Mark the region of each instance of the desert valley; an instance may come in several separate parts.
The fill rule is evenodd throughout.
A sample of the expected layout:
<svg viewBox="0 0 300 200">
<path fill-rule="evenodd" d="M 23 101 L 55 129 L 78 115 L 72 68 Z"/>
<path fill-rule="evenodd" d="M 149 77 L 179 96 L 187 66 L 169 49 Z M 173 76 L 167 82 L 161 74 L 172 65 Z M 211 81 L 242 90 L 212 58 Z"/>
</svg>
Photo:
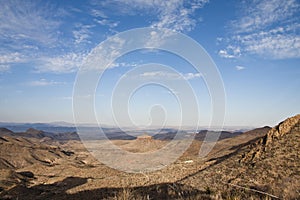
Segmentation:
<svg viewBox="0 0 300 200">
<path fill-rule="evenodd" d="M 192 144 L 182 156 L 170 165 L 156 171 L 148 172 L 127 173 L 113 169 L 101 163 L 89 153 L 81 142 L 76 132 L 52 133 L 31 128 L 23 132 L 14 132 L 4 127 L 0 129 L 0 199 L 149 199 L 300 199 L 300 115 L 296 115 L 285 120 L 274 127 L 264 127 L 242 132 L 222 132 L 219 140 L 210 153 L 204 158 L 199 157 L 199 149 L 203 141 L 205 134 L 214 134 L 214 132 L 200 131 L 195 135 L 195 139 Z M 111 138 L 112 143 L 127 151 L 138 153 L 153 151 L 161 148 L 173 139 L 174 133 L 168 132 L 154 136 L 126 137 L 118 136 Z"/>
</svg>

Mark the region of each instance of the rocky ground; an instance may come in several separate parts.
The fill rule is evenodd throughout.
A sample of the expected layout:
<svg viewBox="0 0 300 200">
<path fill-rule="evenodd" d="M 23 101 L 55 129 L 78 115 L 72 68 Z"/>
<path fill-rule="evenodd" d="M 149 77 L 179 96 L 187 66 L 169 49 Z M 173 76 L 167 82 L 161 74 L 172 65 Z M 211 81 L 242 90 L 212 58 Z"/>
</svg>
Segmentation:
<svg viewBox="0 0 300 200">
<path fill-rule="evenodd" d="M 300 161 L 299 157 L 300 147 L 300 132 L 299 128 L 300 114 L 284 121 L 274 128 L 264 127 L 230 137 L 225 137 L 217 143 L 212 151 L 204 159 L 198 156 L 202 140 L 195 140 L 186 152 L 172 164 L 160 170 L 152 172 L 126 173 L 110 168 L 96 160 L 85 148 L 79 140 L 73 140 L 59 141 L 45 136 L 42 132 L 35 130 L 29 130 L 30 137 L 26 137 L 26 133 L 16 134 L 4 128 L 0 129 L 0 199 L 7 199 L 234 199 L 243 199 L 247 198 L 260 199 L 300 199 Z M 161 148 L 170 141 L 166 140 L 149 139 L 145 140 L 113 140 L 114 144 L 125 150 L 136 153 L 154 151 Z"/>
</svg>

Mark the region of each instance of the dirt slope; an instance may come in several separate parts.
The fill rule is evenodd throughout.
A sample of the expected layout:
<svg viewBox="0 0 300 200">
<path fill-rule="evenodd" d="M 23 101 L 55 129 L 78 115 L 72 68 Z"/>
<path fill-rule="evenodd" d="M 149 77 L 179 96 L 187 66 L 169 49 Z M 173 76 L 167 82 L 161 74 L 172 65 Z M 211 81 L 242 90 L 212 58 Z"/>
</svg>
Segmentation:
<svg viewBox="0 0 300 200">
<path fill-rule="evenodd" d="M 276 197 L 284 199 L 300 199 L 300 128 L 300 115 L 288 119 L 273 128 L 264 136 L 251 143 L 244 146 L 240 146 L 236 147 L 236 151 L 230 154 L 211 160 L 212 164 L 203 170 L 190 175 L 178 182 L 193 186 L 199 189 L 208 187 L 217 192 L 223 191 L 232 195 L 237 192 L 249 195 L 253 195 L 264 196 L 267 192 L 269 197 L 275 198 Z"/>
</svg>

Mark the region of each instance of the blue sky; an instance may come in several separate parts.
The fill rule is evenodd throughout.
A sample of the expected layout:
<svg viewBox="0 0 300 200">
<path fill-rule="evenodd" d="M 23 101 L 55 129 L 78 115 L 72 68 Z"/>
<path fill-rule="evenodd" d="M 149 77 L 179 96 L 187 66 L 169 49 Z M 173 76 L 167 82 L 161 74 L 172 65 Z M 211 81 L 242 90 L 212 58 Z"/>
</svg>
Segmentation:
<svg viewBox="0 0 300 200">
<path fill-rule="evenodd" d="M 156 0 L 127 0 L 55 1 L 1 0 L 0 13 L 0 121 L 9 122 L 30 122 L 73 121 L 72 101 L 73 87 L 78 70 L 91 50 L 109 37 L 126 30 L 145 27 L 167 28 L 187 35 L 202 45 L 214 61 L 222 77 L 226 94 L 226 111 L 225 126 L 253 126 L 274 125 L 283 119 L 300 112 L 300 78 L 300 2 L 296 0 L 256 0 L 250 1 L 193 0 L 189 1 L 181 0 L 164 1 Z M 109 105 L 109 96 L 120 77 L 138 65 L 154 62 L 170 66 L 182 74 L 196 92 L 200 110 L 200 125 L 208 126 L 211 115 L 211 104 L 210 97 L 200 74 L 192 69 L 185 61 L 167 52 L 159 51 L 137 51 L 117 59 L 112 67 L 105 73 L 95 96 L 95 104 L 96 112 L 105 124 L 114 124 Z M 167 125 L 177 125 L 179 111 L 175 99 L 166 88 L 149 85 L 138 90 L 129 101 L 129 109 L 134 120 L 140 125 L 144 125 L 154 120 L 159 124 L 161 120 L 150 119 L 149 109 L 158 104 L 164 105 L 165 111 L 170 112 Z M 144 75 L 166 79 L 174 79 L 173 75 L 160 71 Z M 163 111 L 154 107 L 154 118 L 159 119 Z M 86 118 L 85 123 L 95 123 Z"/>
</svg>

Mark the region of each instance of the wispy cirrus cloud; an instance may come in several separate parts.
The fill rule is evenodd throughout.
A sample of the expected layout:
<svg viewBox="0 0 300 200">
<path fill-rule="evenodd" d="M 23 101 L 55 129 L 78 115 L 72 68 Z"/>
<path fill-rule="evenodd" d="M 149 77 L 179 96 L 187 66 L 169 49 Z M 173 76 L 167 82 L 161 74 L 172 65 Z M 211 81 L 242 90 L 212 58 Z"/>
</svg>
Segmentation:
<svg viewBox="0 0 300 200">
<path fill-rule="evenodd" d="M 196 22 L 192 16 L 195 10 L 206 4 L 209 0 L 195 0 L 191 1 L 179 0 L 170 1 L 134 0 L 109 0 L 91 3 L 90 15 L 94 17 L 88 21 L 79 21 L 75 24 L 68 24 L 67 28 L 61 28 L 66 22 L 66 17 L 72 17 L 72 13 L 80 13 L 85 16 L 86 8 L 72 8 L 68 11 L 60 7 L 55 3 L 43 3 L 39 1 L 15 1 L 17 0 L 8 1 L 0 0 L 3 1 L 0 8 L 0 40 L 3 44 L 0 49 L 4 56 L 0 57 L 0 62 L 4 71 L 8 69 L 14 64 L 24 62 L 35 63 L 35 69 L 39 72 L 67 73 L 76 71 L 82 62 L 84 53 L 79 51 L 82 47 L 85 52 L 89 50 L 84 45 L 88 45 L 92 46 L 92 39 L 95 35 L 97 28 L 104 26 L 110 30 L 117 28 L 120 22 L 115 20 L 110 16 L 135 15 L 139 15 L 145 13 L 153 18 L 148 26 L 159 28 L 168 28 L 173 30 L 182 32 L 191 30 L 194 26 Z M 18 52 L 18 55 L 13 58 L 3 58 L 12 52 Z M 73 51 L 76 47 L 76 52 Z M 21 60 L 20 57 L 25 58 Z M 56 56 L 61 53 L 62 55 Z M 93 5 L 99 5 L 98 7 Z"/>
<path fill-rule="evenodd" d="M 97 9 L 93 8 L 90 12 L 95 16 L 105 18 L 108 16 L 103 10 L 103 8 L 107 8 L 108 12 L 114 11 L 121 15 L 140 15 L 147 14 L 152 16 L 153 22 L 149 25 L 156 28 L 167 28 L 175 31 L 184 32 L 189 31 L 194 28 L 194 27 L 197 22 L 193 17 L 194 12 L 198 9 L 202 7 L 210 1 L 208 0 L 194 0 L 190 1 L 184 0 L 178 0 L 166 1 L 160 0 L 156 1 L 150 0 L 106 0 L 99 2 L 92 2 L 100 8 L 102 8 L 102 12 L 97 12 Z"/>
<path fill-rule="evenodd" d="M 0 0 L 1 5 L 0 10 L 0 40 L 1 44 L 0 51 L 2 55 L 0 61 L 3 71 L 9 70 L 16 63 L 32 64 L 37 72 L 67 73 L 76 71 L 81 64 L 86 52 L 90 50 L 103 39 L 98 31 L 102 31 L 102 35 L 116 32 L 122 22 L 122 16 L 143 15 L 149 17 L 148 25 L 157 28 L 167 28 L 175 31 L 184 32 L 189 31 L 195 27 L 198 18 L 194 18 L 195 11 L 208 3 L 208 0 L 194 0 L 190 1 L 184 0 L 164 1 L 142 0 L 113 0 L 95 1 L 91 0 L 85 7 L 77 7 L 73 5 L 62 7 L 58 3 L 50 1 L 46 3 L 38 0 L 19 1 L 15 0 L 9 1 Z M 7 59 L 3 57 L 17 52 L 14 58 Z M 76 23 L 68 23 L 78 16 Z M 163 36 L 158 39 L 164 40 Z M 90 8 L 87 14 L 87 8 Z"/>
<path fill-rule="evenodd" d="M 99 2 L 94 2 L 94 4 L 104 11 L 103 8 L 107 8 L 108 12 L 118 13 L 119 15 L 140 16 L 147 15 L 149 19 L 148 22 L 148 26 L 154 28 L 162 30 L 159 34 L 151 34 L 151 38 L 146 41 L 145 40 L 146 46 L 157 48 L 158 47 L 165 42 L 168 37 L 173 35 L 175 31 L 176 32 L 183 32 L 185 33 L 191 31 L 195 27 L 198 22 L 203 20 L 199 17 L 195 17 L 195 11 L 203 6 L 209 2 L 209 0 L 174 0 L 170 1 L 158 0 L 152 1 L 154 0 L 106 0 Z M 104 13 L 105 17 L 103 17 L 103 13 L 100 12 L 101 20 L 97 22 L 101 22 L 103 24 L 109 24 L 111 29 L 115 26 L 117 26 L 118 22 L 108 21 L 109 14 Z M 91 13 L 95 15 L 95 8 L 94 6 Z M 99 17 L 98 13 L 96 12 L 97 16 Z"/>
<path fill-rule="evenodd" d="M 10 68 L 16 64 L 25 63 L 23 64 L 33 63 L 42 58 L 40 57 L 49 57 L 57 48 L 62 49 L 60 38 L 60 27 L 62 23 L 61 18 L 63 8 L 56 7 L 56 4 L 45 3 L 41 1 L 34 1 L 30 0 L 26 1 L 19 1 L 15 0 L 9 1 L 0 0 L 1 5 L 0 8 L 0 40 L 1 44 L 0 49 L 1 54 L 0 59 L 0 64 L 6 68 Z"/>
<path fill-rule="evenodd" d="M 240 37 L 238 36 L 234 38 L 237 42 L 243 46 L 244 51 L 248 52 L 252 54 L 256 54 L 273 59 L 297 58 L 300 58 L 300 36 L 294 33 L 289 31 L 282 27 L 278 29 L 274 29 L 267 31 L 263 31 L 256 33 L 252 33 L 245 36 Z"/>
<path fill-rule="evenodd" d="M 1 0 L 0 15 L 0 31 L 1 41 L 7 41 L 6 42 L 14 43 L 17 45 L 34 43 L 38 45 L 50 45 L 54 44 L 57 40 L 58 36 L 57 29 L 60 25 L 60 21 L 54 18 L 53 16 L 57 15 L 58 11 L 51 7 L 47 4 L 40 3 L 39 5 L 37 1 L 7 1 Z"/>
<path fill-rule="evenodd" d="M 300 29 L 299 16 L 296 14 L 300 12 L 300 6 L 299 1 L 293 0 L 288 0 L 284 1 L 278 0 L 263 0 L 261 1 L 255 0 L 251 3 L 246 5 L 242 4 L 239 19 L 231 21 L 232 37 L 228 38 L 225 40 L 227 44 L 223 49 L 219 50 L 219 56 L 226 58 L 236 58 L 246 54 L 257 55 L 261 57 L 273 59 L 300 58 L 300 38 L 299 33 Z"/>
<path fill-rule="evenodd" d="M 283 22 L 290 19 L 295 13 L 299 12 L 299 3 L 295 0 L 287 0 L 283 1 L 279 0 L 255 0 L 251 3 L 246 5 L 242 5 L 243 13 L 241 17 L 237 20 L 233 20 L 232 23 L 233 28 L 235 28 L 237 32 L 243 33 L 246 32 L 251 32 L 259 30 L 263 30 L 267 27 L 274 25 L 274 22 L 278 23 L 279 22 Z"/>
<path fill-rule="evenodd" d="M 93 33 L 91 30 L 95 25 L 92 19 L 89 25 L 80 22 L 72 23 L 68 23 L 68 18 L 74 17 L 70 8 L 70 12 L 66 10 L 55 2 L 47 2 L 30 0 L 26 1 L 19 1 L 15 0 L 9 1 L 0 0 L 1 5 L 0 10 L 0 40 L 1 44 L 0 49 L 0 64 L 4 70 L 9 69 L 16 64 L 23 63 L 27 66 L 33 66 L 35 72 L 67 73 L 76 71 L 80 65 L 87 50 L 79 45 L 90 43 L 90 38 Z M 67 24 L 67 26 L 61 27 Z"/>
<path fill-rule="evenodd" d="M 190 30 L 194 28 L 197 22 L 192 16 L 197 9 L 202 8 L 207 2 L 208 4 L 208 0 L 185 1 L 184 1 L 180 0 L 176 1 L 161 1 L 157 7 L 160 7 L 159 19 L 151 25 L 156 28 L 166 28 L 177 31 L 182 32 L 190 31 Z"/>
</svg>

